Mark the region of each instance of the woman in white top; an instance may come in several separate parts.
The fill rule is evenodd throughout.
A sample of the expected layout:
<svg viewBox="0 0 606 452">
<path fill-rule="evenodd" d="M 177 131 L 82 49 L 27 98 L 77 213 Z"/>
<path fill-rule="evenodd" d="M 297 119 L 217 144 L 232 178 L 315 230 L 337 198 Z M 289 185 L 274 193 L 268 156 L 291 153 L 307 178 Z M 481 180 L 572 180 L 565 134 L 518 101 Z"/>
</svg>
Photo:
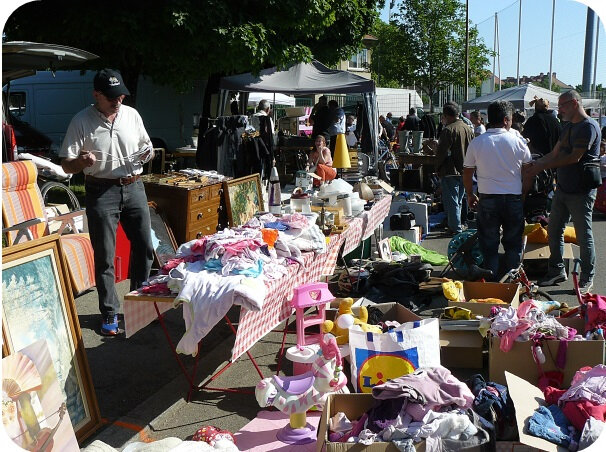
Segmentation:
<svg viewBox="0 0 606 452">
<path fill-rule="evenodd" d="M 484 125 L 484 121 L 482 117 L 480 112 L 476 110 L 477 111 L 473 111 L 470 115 L 470 119 L 472 123 L 474 126 L 474 136 L 476 137 L 486 132 L 486 129 Z"/>
</svg>

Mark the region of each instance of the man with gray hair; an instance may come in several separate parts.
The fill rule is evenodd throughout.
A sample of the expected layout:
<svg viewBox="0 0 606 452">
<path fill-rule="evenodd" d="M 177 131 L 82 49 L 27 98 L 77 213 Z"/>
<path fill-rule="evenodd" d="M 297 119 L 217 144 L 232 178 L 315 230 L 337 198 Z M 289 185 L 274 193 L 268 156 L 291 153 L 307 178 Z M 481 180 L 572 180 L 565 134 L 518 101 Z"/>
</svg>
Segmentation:
<svg viewBox="0 0 606 452">
<path fill-rule="evenodd" d="M 257 112 L 251 116 L 251 126 L 255 128 L 256 131 L 260 131 L 261 127 L 260 123 L 261 123 L 260 117 L 269 117 L 270 119 L 272 133 L 275 129 L 274 124 L 270 114 L 271 110 L 271 105 L 270 101 L 266 99 L 262 99 L 259 103 L 257 108 Z"/>
<path fill-rule="evenodd" d="M 563 262 L 564 230 L 567 222 L 572 218 L 578 244 L 580 248 L 581 272 L 579 287 L 581 294 L 585 294 L 592 290 L 595 270 L 595 249 L 592 228 L 592 212 L 597 192 L 596 188 L 601 184 L 599 172 L 599 160 L 600 132 L 598 124 L 587 115 L 582 104 L 582 99 L 578 92 L 571 90 L 560 95 L 558 102 L 558 109 L 563 121 L 568 122 L 564 126 L 559 139 L 552 151 L 536 161 L 528 170 L 528 176 L 533 177 L 543 170 L 555 168 L 557 176 L 557 189 L 552 201 L 548 230 L 550 254 L 547 275 L 537 282 L 541 286 L 551 286 L 567 280 Z"/>
<path fill-rule="evenodd" d="M 522 169 L 532 161 L 531 153 L 524 139 L 508 132 L 512 124 L 513 107 L 510 102 L 498 101 L 488 105 L 488 120 L 491 126 L 486 132 L 473 139 L 468 147 L 464 162 L 463 180 L 470 209 L 477 206 L 477 220 L 479 243 L 484 259 L 482 267 L 493 272 L 493 279 L 497 279 L 499 266 L 498 249 L 501 240 L 505 253 L 505 272 L 519 265 L 522 255 L 524 222 L 522 193 L 528 190 L 522 179 Z M 473 193 L 473 172 L 477 174 L 478 194 Z M 502 239 L 500 240 L 500 230 L 502 226 Z"/>
</svg>

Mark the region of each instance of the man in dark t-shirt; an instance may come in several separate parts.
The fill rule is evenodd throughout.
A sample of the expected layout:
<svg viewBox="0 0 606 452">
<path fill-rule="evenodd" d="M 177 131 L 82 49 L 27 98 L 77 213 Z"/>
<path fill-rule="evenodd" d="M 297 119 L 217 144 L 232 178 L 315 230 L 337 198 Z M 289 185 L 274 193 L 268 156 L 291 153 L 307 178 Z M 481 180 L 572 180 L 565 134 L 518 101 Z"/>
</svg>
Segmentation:
<svg viewBox="0 0 606 452">
<path fill-rule="evenodd" d="M 581 294 L 585 294 L 592 290 L 595 268 L 595 250 L 592 229 L 592 212 L 597 190 L 586 185 L 592 174 L 585 169 L 593 170 L 585 163 L 599 161 L 600 132 L 598 124 L 588 116 L 582 106 L 582 100 L 578 92 L 572 90 L 560 95 L 558 103 L 558 108 L 563 120 L 568 122 L 563 129 L 559 140 L 552 151 L 532 164 L 526 176 L 534 176 L 544 169 L 557 168 L 557 187 L 552 202 L 548 228 L 550 254 L 547 275 L 537 283 L 541 286 L 549 286 L 557 284 L 567 279 L 562 256 L 564 244 L 563 235 L 566 224 L 571 217 L 575 228 L 577 241 L 580 249 L 581 271 L 579 286 Z"/>
</svg>

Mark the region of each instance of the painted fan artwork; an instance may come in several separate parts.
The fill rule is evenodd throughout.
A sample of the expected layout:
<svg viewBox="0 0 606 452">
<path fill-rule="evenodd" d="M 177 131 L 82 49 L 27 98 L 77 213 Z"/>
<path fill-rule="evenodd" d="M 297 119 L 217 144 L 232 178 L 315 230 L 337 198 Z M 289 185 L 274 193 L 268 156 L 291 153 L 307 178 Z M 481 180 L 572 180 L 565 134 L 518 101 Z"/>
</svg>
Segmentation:
<svg viewBox="0 0 606 452">
<path fill-rule="evenodd" d="M 25 450 L 47 452 L 65 450 L 78 450 L 78 445 L 54 367 L 45 340 L 40 340 L 18 352 L 12 354 L 2 359 L 2 419 L 5 432 L 14 443 Z"/>
</svg>

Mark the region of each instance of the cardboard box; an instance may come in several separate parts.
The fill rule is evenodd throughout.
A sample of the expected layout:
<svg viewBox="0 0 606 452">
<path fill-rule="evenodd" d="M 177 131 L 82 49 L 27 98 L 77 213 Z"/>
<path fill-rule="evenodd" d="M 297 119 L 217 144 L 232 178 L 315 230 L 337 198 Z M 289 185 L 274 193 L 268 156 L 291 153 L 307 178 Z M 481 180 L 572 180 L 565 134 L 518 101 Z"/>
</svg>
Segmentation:
<svg viewBox="0 0 606 452">
<path fill-rule="evenodd" d="M 474 282 L 463 282 L 463 292 L 466 300 L 488 298 L 497 298 L 502 300 L 508 304 L 481 303 L 459 302 L 449 301 L 448 306 L 457 306 L 471 310 L 474 315 L 489 317 L 492 306 L 503 307 L 511 306 L 516 307 L 519 305 L 519 284 L 509 283 Z"/>
<path fill-rule="evenodd" d="M 514 342 L 512 349 L 506 353 L 500 350 L 500 338 L 494 337 L 490 339 L 489 352 L 489 380 L 502 384 L 506 384 L 505 372 L 508 371 L 531 383 L 536 384 L 539 376 L 538 369 L 532 355 L 531 342 Z M 604 340 L 590 340 L 586 341 L 572 341 L 568 342 L 566 366 L 563 370 L 564 374 L 563 386 L 568 387 L 576 371 L 585 366 L 594 366 L 598 364 L 604 364 Z M 546 361 L 542 366 L 544 372 L 557 370 L 553 361 L 557 355 L 560 342 L 556 340 L 545 340 L 542 345 L 543 352 L 546 357 Z M 558 319 L 563 325 L 575 328 L 579 331 L 584 332 L 584 321 L 580 318 L 573 318 L 569 319 Z"/>
<path fill-rule="evenodd" d="M 543 275 L 547 270 L 547 260 L 550 255 L 549 245 L 537 243 L 528 243 L 525 249 L 523 259 L 526 270 L 529 275 Z M 570 262 L 573 258 L 574 260 L 575 248 L 577 256 L 579 254 L 578 250 L 578 246 L 570 243 L 565 243 L 563 256 L 566 272 L 568 273 L 570 269 Z"/>
<path fill-rule="evenodd" d="M 516 421 L 518 429 L 520 442 L 531 447 L 542 451 L 553 452 L 563 452 L 569 449 L 561 447 L 544 439 L 533 436 L 527 433 L 526 427 L 528 420 L 540 406 L 545 406 L 544 395 L 540 389 L 512 373 L 506 371 L 506 383 L 508 387 L 510 396 L 514 404 L 516 416 Z M 582 450 L 591 451 L 601 451 L 605 450 L 606 438 L 606 430 L 604 430 L 596 442 L 591 446 Z"/>
<path fill-rule="evenodd" d="M 324 451 L 328 452 L 359 451 L 363 450 L 369 452 L 397 452 L 398 448 L 391 442 L 376 442 L 368 446 L 360 444 L 333 442 L 328 441 L 328 420 L 338 412 L 343 412 L 352 421 L 356 420 L 372 407 L 375 401 L 371 394 L 361 394 L 354 393 L 350 394 L 330 394 L 327 398 L 320 420 L 318 427 L 318 432 L 316 448 L 317 452 Z M 425 441 L 415 444 L 416 451 L 425 451 Z"/>
<path fill-rule="evenodd" d="M 371 305 L 373 308 L 377 308 L 384 314 L 383 321 L 388 320 L 394 320 L 403 323 L 422 320 L 422 318 L 400 304 L 394 302 L 392 303 L 384 303 Z M 337 299 L 330 303 L 330 308 L 326 310 L 326 319 L 331 320 L 335 320 L 339 305 L 339 300 Z M 359 306 L 353 306 L 352 310 L 355 316 L 359 316 L 360 308 Z"/>
<path fill-rule="evenodd" d="M 456 368 L 479 369 L 483 368 L 483 338 L 478 331 L 446 330 L 440 328 L 440 345 L 441 357 L 440 359 L 441 365 L 447 368 Z"/>
<path fill-rule="evenodd" d="M 401 237 L 413 243 L 418 244 L 421 242 L 422 235 L 422 231 L 420 226 L 414 226 L 409 230 L 403 230 L 389 231 L 385 236 L 396 236 Z"/>
</svg>

